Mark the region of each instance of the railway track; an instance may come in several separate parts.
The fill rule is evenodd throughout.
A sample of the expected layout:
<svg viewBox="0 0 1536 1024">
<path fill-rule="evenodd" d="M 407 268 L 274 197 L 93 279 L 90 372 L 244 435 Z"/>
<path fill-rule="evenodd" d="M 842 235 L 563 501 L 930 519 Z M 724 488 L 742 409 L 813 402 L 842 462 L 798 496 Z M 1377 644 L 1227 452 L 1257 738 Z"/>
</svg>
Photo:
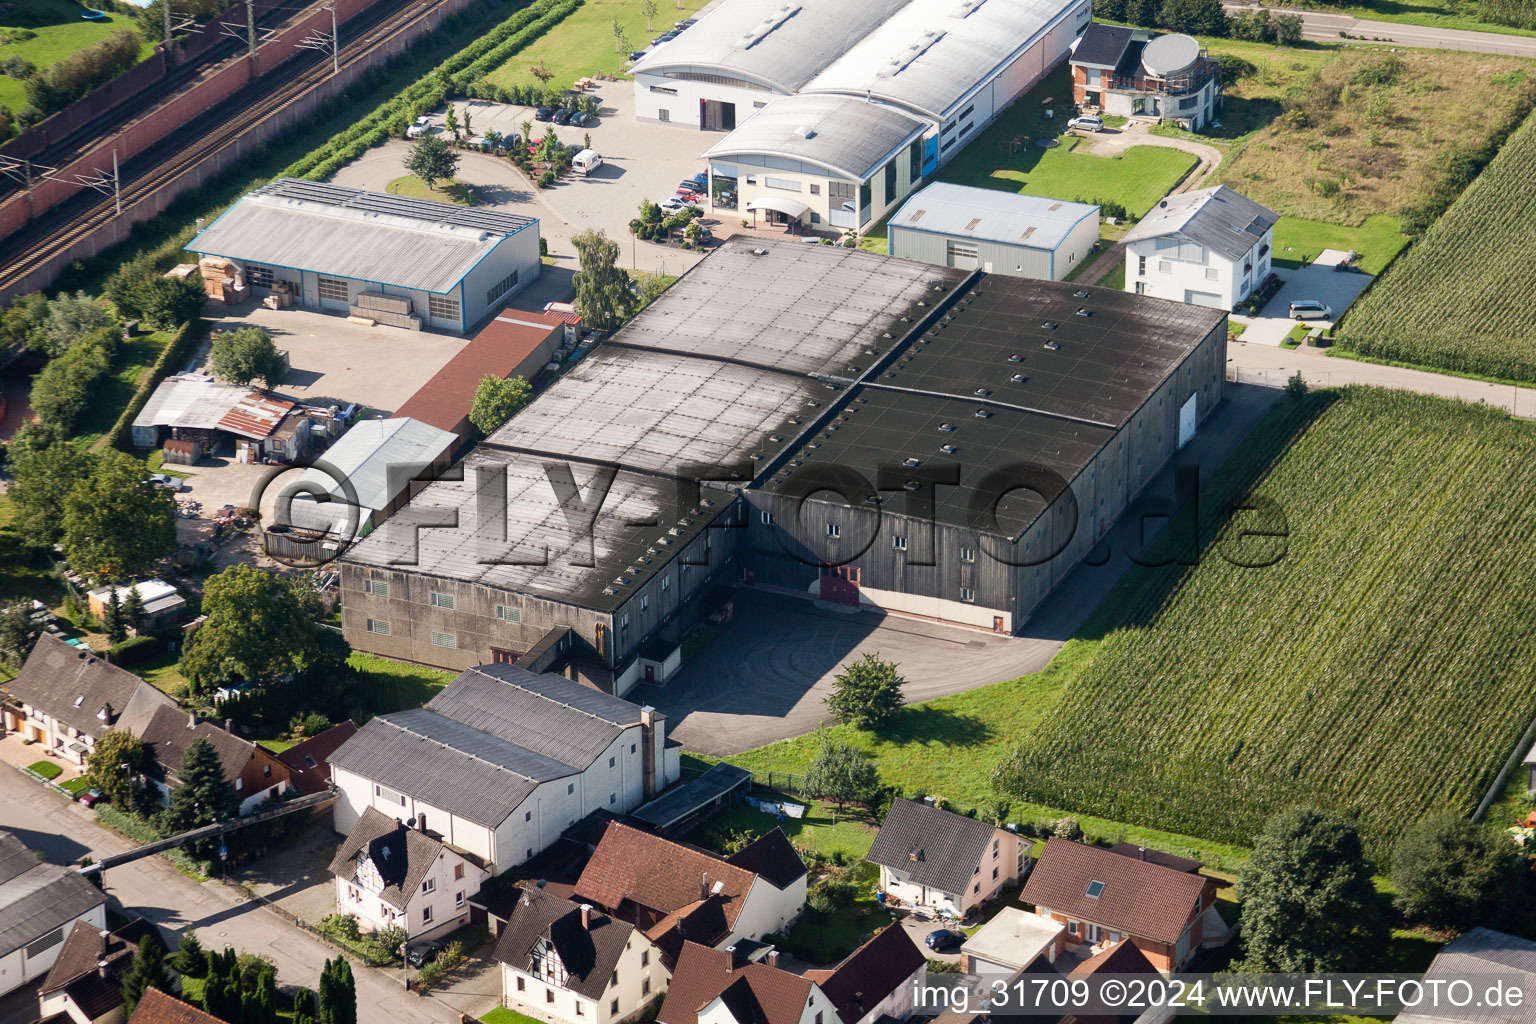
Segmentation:
<svg viewBox="0 0 1536 1024">
<path fill-rule="evenodd" d="M 161 189 L 293 101 L 305 95 L 333 76 L 331 54 L 305 51 L 226 100 L 156 148 L 163 152 L 166 146 L 176 147 L 168 155 L 141 155 L 120 168 L 120 194 L 123 214 L 156 195 Z M 0 243 L 0 290 L 13 291 L 31 272 L 119 216 L 115 199 L 87 191 L 69 198 Z M 394 4 L 380 2 L 342 25 L 340 68 L 344 72 L 403 34 L 413 23 L 440 5 L 444 0 L 403 0 Z"/>
<path fill-rule="evenodd" d="M 85 153 L 100 139 L 121 132 L 206 73 L 215 72 L 229 60 L 245 59 L 246 43 L 244 39 L 226 38 L 181 66 L 175 68 L 149 87 L 125 99 L 84 124 L 51 140 L 45 148 L 29 158 L 33 164 L 65 167 Z M 257 16 L 257 29 L 280 31 L 290 23 L 308 16 L 319 1 L 298 10 L 280 7 L 264 9 Z M 0 203 L 23 191 L 23 185 L 9 178 L 0 180 Z"/>
</svg>

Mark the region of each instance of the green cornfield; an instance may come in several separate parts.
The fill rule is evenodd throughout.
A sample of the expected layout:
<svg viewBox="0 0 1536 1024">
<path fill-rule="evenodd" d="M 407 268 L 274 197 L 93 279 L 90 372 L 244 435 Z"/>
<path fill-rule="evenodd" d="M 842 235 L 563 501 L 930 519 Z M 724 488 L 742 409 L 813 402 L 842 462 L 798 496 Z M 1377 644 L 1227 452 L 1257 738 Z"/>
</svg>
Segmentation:
<svg viewBox="0 0 1536 1024">
<path fill-rule="evenodd" d="M 1408 393 L 1355 388 L 1313 394 L 1278 406 L 1200 493 L 1201 539 L 1210 539 L 1193 566 L 1133 570 L 1100 609 L 1087 634 L 1103 638 L 1097 653 L 1039 725 L 997 769 L 994 785 L 1023 799 L 1129 823 L 1247 846 L 1269 816 L 1297 802 L 1331 807 L 1356 816 L 1371 852 L 1383 857 L 1400 830 L 1431 809 L 1473 810 L 1536 712 L 1536 426 L 1481 407 Z M 1239 498 L 1260 510 L 1231 512 Z M 1280 533 L 1283 538 L 1253 536 L 1256 527 Z"/>
<path fill-rule="evenodd" d="M 1536 118 L 1534 114 L 1512 134 L 1496 157 L 1428 231 L 1381 276 L 1343 318 L 1335 343 L 1365 356 L 1508 380 L 1536 381 L 1536 235 Z"/>
</svg>

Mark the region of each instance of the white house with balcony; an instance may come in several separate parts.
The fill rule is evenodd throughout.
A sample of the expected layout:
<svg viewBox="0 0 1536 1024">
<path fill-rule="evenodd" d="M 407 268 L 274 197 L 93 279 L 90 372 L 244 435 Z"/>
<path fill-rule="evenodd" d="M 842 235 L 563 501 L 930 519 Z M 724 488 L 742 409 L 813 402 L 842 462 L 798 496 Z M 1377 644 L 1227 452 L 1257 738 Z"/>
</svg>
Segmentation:
<svg viewBox="0 0 1536 1024">
<path fill-rule="evenodd" d="M 1126 254 L 1125 290 L 1186 303 L 1231 310 L 1259 289 L 1272 270 L 1273 228 L 1279 215 L 1224 185 L 1171 196 L 1161 201 L 1123 237 Z"/>
<path fill-rule="evenodd" d="M 418 822 L 399 822 L 370 807 L 365 811 L 338 850 L 330 866 L 336 886 L 338 912 L 355 915 L 363 931 L 378 931 L 394 925 L 404 929 L 408 940 L 446 933 L 470 922 L 470 900 L 490 873 L 476 857 L 443 843 L 439 836 L 425 832 Z"/>
</svg>

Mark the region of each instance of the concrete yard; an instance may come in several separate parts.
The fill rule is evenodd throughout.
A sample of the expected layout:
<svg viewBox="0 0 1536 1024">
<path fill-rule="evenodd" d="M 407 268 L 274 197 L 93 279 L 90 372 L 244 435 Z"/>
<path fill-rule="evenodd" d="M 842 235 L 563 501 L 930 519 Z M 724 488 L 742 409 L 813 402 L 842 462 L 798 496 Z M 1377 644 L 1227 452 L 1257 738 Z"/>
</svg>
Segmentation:
<svg viewBox="0 0 1536 1024">
<path fill-rule="evenodd" d="M 301 308 L 271 310 L 253 301 L 221 310 L 210 305 L 205 312 L 213 330 L 234 330 L 248 325 L 264 328 L 271 334 L 277 347 L 289 353 L 290 369 L 282 385 L 274 390 L 284 397 L 310 404 L 361 404 L 371 413 L 388 413 L 399 407 L 469 342 L 466 336 L 438 331 L 416 332 L 384 326 L 369 327 L 351 323 L 342 315 Z"/>
<path fill-rule="evenodd" d="M 1372 276 L 1364 273 L 1335 271 L 1334 267 L 1343 261 L 1347 253 L 1325 248 L 1315 261 L 1300 269 L 1281 272 L 1287 280 L 1255 318 L 1242 318 L 1249 324 L 1242 336 L 1243 343 L 1279 346 L 1297 322 L 1289 317 L 1290 302 L 1306 299 L 1322 301 L 1332 309 L 1335 318 L 1341 316 L 1372 280 Z M 1329 327 L 1333 321 L 1312 320 L 1306 322 L 1309 327 Z"/>
<path fill-rule="evenodd" d="M 483 206 L 537 218 L 556 265 L 545 270 L 577 268 L 569 239 L 587 228 L 599 229 L 621 244 L 620 264 L 651 272 L 679 275 L 703 256 L 677 247 L 634 242 L 627 227 L 643 198 L 658 202 L 670 197 L 682 180 L 705 168 L 699 156 L 717 137 L 687 127 L 637 123 L 633 116 L 633 85 L 628 82 L 603 82 L 598 90 L 602 105 L 598 122 L 580 128 L 534 122 L 532 133 L 536 140 L 552 129 L 564 143 L 580 144 L 589 132 L 593 148 L 603 155 L 604 165 L 591 176 L 569 175 L 551 189 L 536 190 L 506 158 L 471 152 L 459 152 L 459 180 L 477 188 Z M 411 144 L 395 139 L 370 151 L 336 173 L 336 184 L 381 191 L 389 182 L 408 173 L 404 166 Z M 478 101 L 469 102 L 475 133 L 491 128 L 521 134 L 521 122 L 534 119 L 530 108 Z M 707 216 L 704 221 L 717 236 L 724 236 L 727 226 Z M 431 116 L 440 124 L 442 111 Z M 462 100 L 454 108 L 462 113 Z"/>
</svg>

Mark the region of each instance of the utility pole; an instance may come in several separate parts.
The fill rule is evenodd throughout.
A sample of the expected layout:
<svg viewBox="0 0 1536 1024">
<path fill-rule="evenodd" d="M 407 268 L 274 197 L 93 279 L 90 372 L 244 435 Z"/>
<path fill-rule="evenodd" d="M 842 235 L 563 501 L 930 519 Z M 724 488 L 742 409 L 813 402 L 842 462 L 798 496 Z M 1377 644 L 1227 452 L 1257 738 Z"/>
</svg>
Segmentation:
<svg viewBox="0 0 1536 1024">
<path fill-rule="evenodd" d="M 255 28 L 254 0 L 246 0 L 248 51 L 254 64 L 256 57 L 257 46 Z"/>
<path fill-rule="evenodd" d="M 171 13 L 170 0 L 161 0 L 164 26 L 164 40 L 168 47 L 171 42 L 172 38 L 172 17 Z"/>
<path fill-rule="evenodd" d="M 113 149 L 113 191 L 115 203 L 115 209 L 117 214 L 121 214 L 122 210 L 121 201 L 120 180 L 117 149 Z"/>
<path fill-rule="evenodd" d="M 333 76 L 339 73 L 339 42 L 337 16 L 335 3 L 330 3 L 329 8 L 332 24 Z"/>
</svg>

